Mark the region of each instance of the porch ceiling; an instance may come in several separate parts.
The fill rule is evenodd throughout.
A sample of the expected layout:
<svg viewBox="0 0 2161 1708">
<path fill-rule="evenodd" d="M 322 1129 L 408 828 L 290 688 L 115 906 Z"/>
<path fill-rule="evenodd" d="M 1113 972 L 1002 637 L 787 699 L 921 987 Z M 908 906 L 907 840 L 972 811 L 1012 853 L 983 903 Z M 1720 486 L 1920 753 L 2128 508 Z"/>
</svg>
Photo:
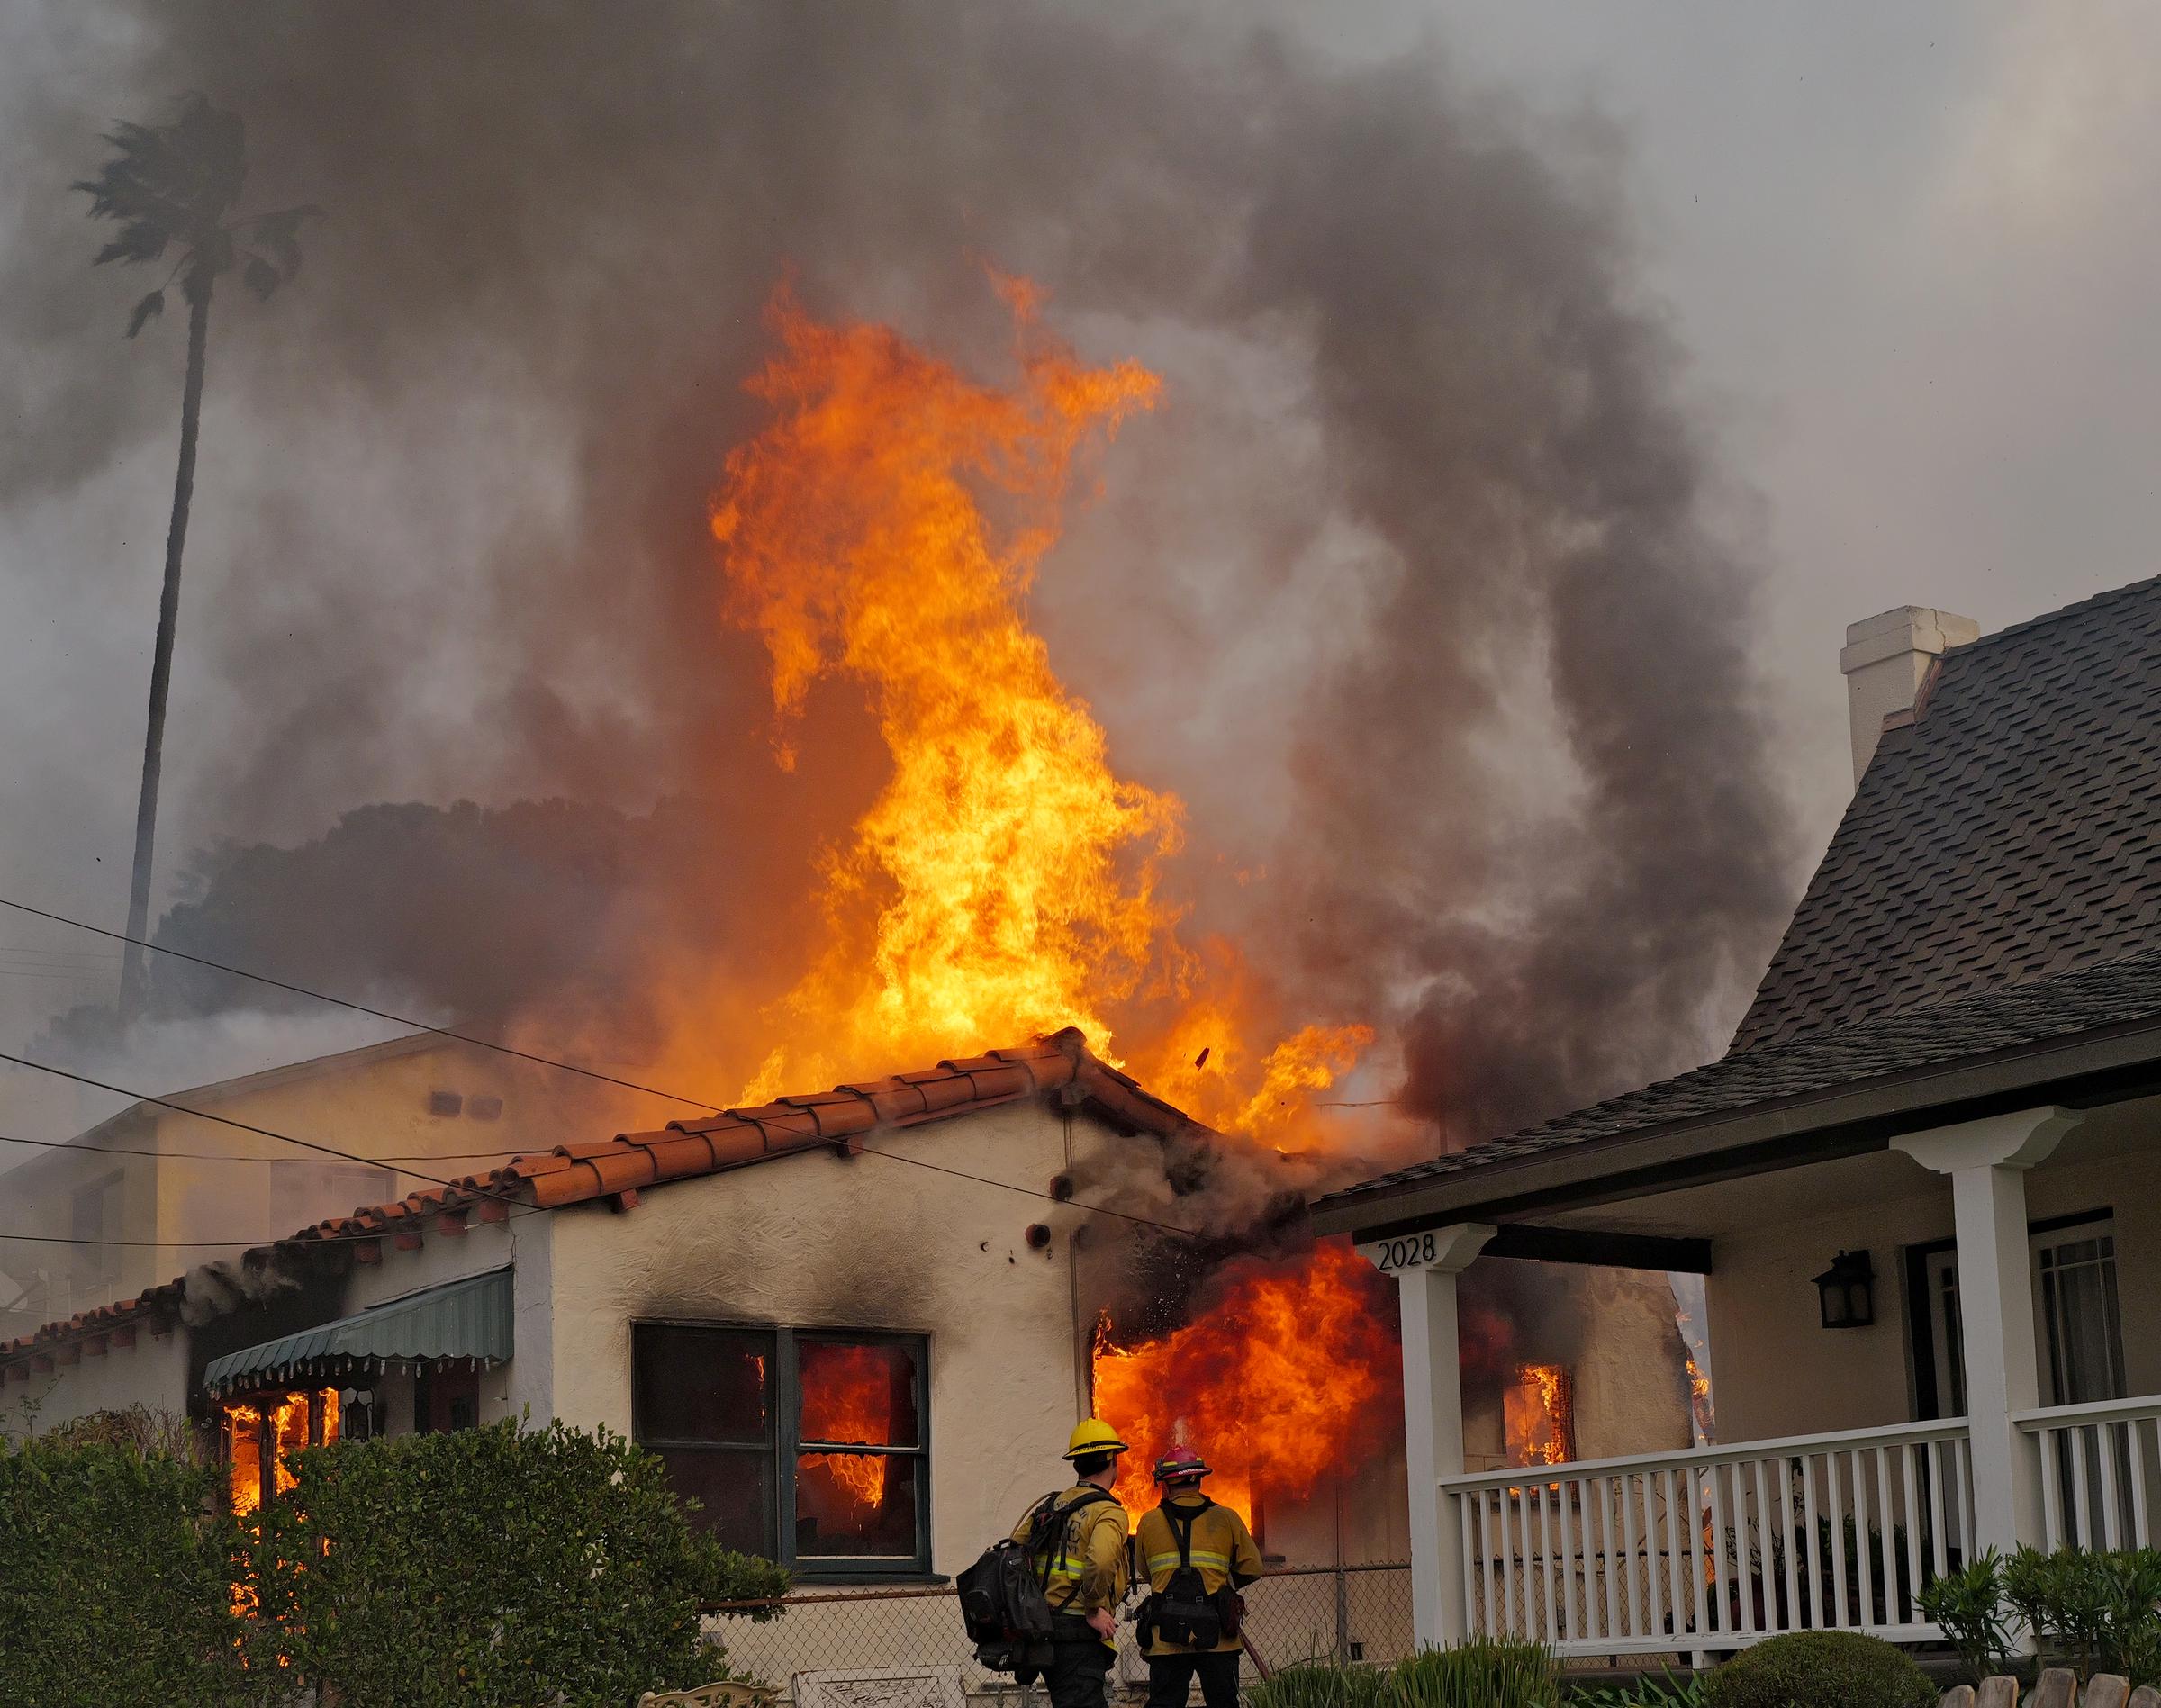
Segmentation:
<svg viewBox="0 0 2161 1708">
<path fill-rule="evenodd" d="M 1949 1200 L 1949 1182 L 1897 1151 L 1881 1149 L 1595 1204 L 1500 1217 L 1584 1232 L 1621 1233 L 1680 1239 L 1713 1239 L 1860 1206 L 1879 1206 L 1921 1198 Z M 2103 1160 L 2161 1152 L 2161 1098 L 2144 1098 L 2096 1107 L 2084 1112 L 2084 1120 L 2036 1170 L 2039 1175 Z"/>
<path fill-rule="evenodd" d="M 1543 1225 L 1587 1230 L 1608 1230 L 1678 1238 L 1713 1238 L 1749 1232 L 1772 1224 L 1807 1219 L 1859 1204 L 1876 1204 L 1936 1196 L 1949 1203 L 1949 1183 L 1900 1152 L 1885 1150 L 1676 1189 L 1603 1205 L 1542 1213 L 1533 1218 Z"/>
</svg>

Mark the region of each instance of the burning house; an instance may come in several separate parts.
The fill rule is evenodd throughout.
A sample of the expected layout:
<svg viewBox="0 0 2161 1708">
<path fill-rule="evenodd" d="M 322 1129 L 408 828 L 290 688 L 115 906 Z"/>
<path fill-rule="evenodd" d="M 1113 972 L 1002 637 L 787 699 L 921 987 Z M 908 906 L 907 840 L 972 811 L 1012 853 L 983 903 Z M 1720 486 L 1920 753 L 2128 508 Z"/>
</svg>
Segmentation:
<svg viewBox="0 0 2161 1708">
<path fill-rule="evenodd" d="M 730 455 L 710 514 L 722 611 L 768 654 L 780 772 L 816 764 L 818 692 L 859 689 L 885 763 L 843 777 L 868 803 L 818 858 L 787 976 L 769 990 L 656 934 L 638 989 L 660 1020 L 636 1071 L 651 1084 L 741 1086 L 736 1107 L 653 1118 L 529 1119 L 530 1097 L 493 1089 L 503 1154 L 488 1168 L 411 1165 L 380 1197 L 174 1279 L 137 1279 L 0 1346 L 0 1376 L 56 1418 L 131 1401 L 189 1414 L 222 1440 L 235 1505 L 277 1497 L 283 1459 L 304 1441 L 534 1417 L 618 1430 L 650 1446 L 727 1541 L 789 1564 L 806 1582 L 921 1580 L 954 1572 L 1045 1483 L 1076 1412 L 1100 1410 L 1135 1444 L 1127 1502 L 1149 1499 L 1141 1468 L 1177 1439 L 1198 1441 L 1276 1563 L 1403 1562 L 1412 1538 L 1394 1281 L 1342 1243 L 1314 1243 L 1306 1198 L 1371 1170 L 1416 1133 L 1395 1110 L 1316 1113 L 1315 1099 L 1364 1065 L 1377 1032 L 1362 1016 L 1302 1009 L 1218 936 L 1190 943 L 1164 873 L 1181 837 L 1181 803 L 1115 773 L 1103 728 L 1053 673 L 1024 600 L 1083 452 L 1156 398 L 1154 376 L 1130 361 L 1091 367 L 1041 332 L 1031 287 L 1002 280 L 1017 321 L 1018 379 L 981 385 L 880 326 L 820 322 L 783 294 L 772 311 L 778 355 L 752 386 L 773 419 Z M 1690 1400 L 1670 1288 L 1643 1247 L 1558 1270 L 1524 1247 L 1465 1289 L 1463 1439 L 1469 1461 L 1504 1468 L 1687 1446 Z M 359 1116 L 341 1143 L 361 1159 L 390 1156 L 396 1121 L 368 1134 L 368 1113 L 451 1089 L 417 1044 L 291 1071 L 271 1130 L 312 1137 L 333 1101 Z M 583 1018 L 534 1007 L 518 1035 L 537 1044 L 578 1035 Z M 481 1118 L 468 1085 L 456 1121 Z"/>
</svg>

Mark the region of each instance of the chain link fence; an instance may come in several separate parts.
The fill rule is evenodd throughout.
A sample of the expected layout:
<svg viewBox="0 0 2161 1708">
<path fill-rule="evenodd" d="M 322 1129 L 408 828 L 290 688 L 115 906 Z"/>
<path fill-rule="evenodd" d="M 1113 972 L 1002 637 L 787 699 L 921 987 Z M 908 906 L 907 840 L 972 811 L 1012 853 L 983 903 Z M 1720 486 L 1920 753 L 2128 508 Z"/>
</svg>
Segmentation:
<svg viewBox="0 0 2161 1708">
<path fill-rule="evenodd" d="M 964 1636 L 954 1589 L 941 1587 L 802 1589 L 788 1596 L 780 1619 L 757 1623 L 747 1607 L 722 1608 L 709 1619 L 709 1630 L 727 1647 L 733 1667 L 776 1688 L 793 1708 L 807 1701 L 861 1700 L 877 1693 L 854 1687 L 912 1678 L 937 1685 L 947 1701 L 954 1691 L 972 1704 L 1042 1696 L 1040 1685 L 1024 1692 L 1010 1678 L 981 1668 Z M 1256 1661 L 1272 1669 L 1311 1659 L 1386 1663 L 1410 1652 L 1413 1646 L 1410 1573 L 1406 1561 L 1278 1570 L 1245 1588 L 1247 1652 L 1241 1682 L 1248 1686 L 1261 1676 Z M 1137 1594 L 1121 1610 L 1114 1686 L 1135 1697 L 1145 1690 L 1146 1668 L 1132 1629 Z"/>
</svg>

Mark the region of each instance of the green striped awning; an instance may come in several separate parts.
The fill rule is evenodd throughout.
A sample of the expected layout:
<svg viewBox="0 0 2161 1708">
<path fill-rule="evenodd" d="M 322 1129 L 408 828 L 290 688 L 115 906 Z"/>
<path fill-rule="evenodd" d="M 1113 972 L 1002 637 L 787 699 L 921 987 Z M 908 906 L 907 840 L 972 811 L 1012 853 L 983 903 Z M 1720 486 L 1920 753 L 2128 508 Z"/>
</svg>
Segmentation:
<svg viewBox="0 0 2161 1708">
<path fill-rule="evenodd" d="M 512 1355 L 512 1270 L 504 1268 L 428 1288 L 374 1306 L 355 1315 L 217 1358 L 209 1363 L 203 1379 L 212 1392 L 289 1381 L 305 1384 L 404 1362 L 426 1364 L 463 1359 L 487 1365 L 507 1361 Z"/>
</svg>

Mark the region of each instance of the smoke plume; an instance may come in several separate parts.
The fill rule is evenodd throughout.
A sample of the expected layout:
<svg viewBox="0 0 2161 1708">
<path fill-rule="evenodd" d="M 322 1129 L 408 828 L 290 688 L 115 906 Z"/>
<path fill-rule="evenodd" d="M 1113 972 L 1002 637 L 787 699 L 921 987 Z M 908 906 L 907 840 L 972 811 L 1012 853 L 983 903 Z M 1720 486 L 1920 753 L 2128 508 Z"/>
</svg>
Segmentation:
<svg viewBox="0 0 2161 1708">
<path fill-rule="evenodd" d="M 304 981 L 514 1024 L 544 1010 L 559 1047 L 606 1032 L 614 1059 L 633 1059 L 647 981 L 676 962 L 725 953 L 755 1001 L 799 972 L 812 857 L 869 800 L 882 759 L 863 707 L 838 685 L 812 692 L 792 773 L 773 765 L 763 655 L 721 623 L 706 511 L 724 456 L 760 419 L 741 386 L 765 348 L 760 307 L 782 276 L 816 311 L 890 319 L 966 365 L 1009 359 L 985 263 L 1040 284 L 1050 319 L 1091 358 L 1136 355 L 1164 377 L 1164 403 L 1102 460 L 1096 502 L 1044 563 L 1035 612 L 1063 676 L 1094 705 L 1124 773 L 1187 800 L 1190 928 L 1237 940 L 1287 1023 L 1367 1021 L 1382 1029 L 1378 1084 L 1452 1143 L 1482 1137 L 1702 1057 L 1731 1018 L 1787 903 L 1788 836 L 1747 643 L 1755 575 L 1722 524 L 1722 480 L 1676 397 L 1677 353 L 1638 294 L 1609 135 L 1544 123 L 1459 86 L 1435 52 L 1353 67 L 1218 9 L 944 3 L 851 7 L 552 4 L 292 7 L 186 0 L 55 12 L 36 98 L 10 118 L 21 204 L 0 294 L 13 419 L 41 428 L 0 439 L 0 496 L 81 504 L 166 443 L 169 374 L 114 349 L 131 282 L 89 275 L 90 234 L 56 214 L 104 124 L 198 89 L 248 121 L 251 208 L 320 203 L 304 273 L 268 308 L 221 300 L 170 747 L 165 849 L 194 849 L 171 939 Z M 185 1009 L 226 1002 L 208 976 L 160 969 L 161 1000 Z M 148 636 L 133 562 L 95 569 Z"/>
</svg>

